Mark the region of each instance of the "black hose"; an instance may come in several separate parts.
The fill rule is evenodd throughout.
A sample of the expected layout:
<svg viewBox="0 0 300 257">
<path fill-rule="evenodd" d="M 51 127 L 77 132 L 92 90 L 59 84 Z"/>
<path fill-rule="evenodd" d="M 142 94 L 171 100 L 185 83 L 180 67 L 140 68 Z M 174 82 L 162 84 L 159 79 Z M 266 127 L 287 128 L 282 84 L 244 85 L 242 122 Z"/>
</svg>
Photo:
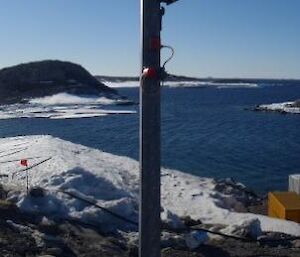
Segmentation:
<svg viewBox="0 0 300 257">
<path fill-rule="evenodd" d="M 100 209 L 114 217 L 125 222 L 133 225 L 138 226 L 138 223 L 127 218 L 123 216 L 109 210 L 92 201 L 85 199 L 81 197 L 70 192 L 65 191 L 63 190 L 59 190 L 59 192 L 60 192 L 67 195 L 82 201 L 87 203 Z"/>
</svg>

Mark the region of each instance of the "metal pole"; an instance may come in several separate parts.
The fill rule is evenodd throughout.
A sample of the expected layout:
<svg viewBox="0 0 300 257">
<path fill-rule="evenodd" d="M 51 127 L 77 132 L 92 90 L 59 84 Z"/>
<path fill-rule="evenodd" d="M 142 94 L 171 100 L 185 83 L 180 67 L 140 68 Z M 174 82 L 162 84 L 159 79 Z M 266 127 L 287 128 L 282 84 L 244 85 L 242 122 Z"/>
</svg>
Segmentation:
<svg viewBox="0 0 300 257">
<path fill-rule="evenodd" d="M 160 80 L 159 76 L 160 62 L 160 41 L 161 19 L 160 0 L 141 0 L 141 9 L 142 59 L 142 71 L 149 70 L 147 75 L 144 71 L 141 77 L 140 92 L 140 195 L 139 240 L 139 257 L 160 257 L 160 232 L 161 227 L 160 212 L 161 208 L 160 203 L 160 109 Z"/>
<path fill-rule="evenodd" d="M 29 186 L 29 174 L 27 169 L 26 172 L 26 184 L 27 194 L 28 196 Z"/>
</svg>

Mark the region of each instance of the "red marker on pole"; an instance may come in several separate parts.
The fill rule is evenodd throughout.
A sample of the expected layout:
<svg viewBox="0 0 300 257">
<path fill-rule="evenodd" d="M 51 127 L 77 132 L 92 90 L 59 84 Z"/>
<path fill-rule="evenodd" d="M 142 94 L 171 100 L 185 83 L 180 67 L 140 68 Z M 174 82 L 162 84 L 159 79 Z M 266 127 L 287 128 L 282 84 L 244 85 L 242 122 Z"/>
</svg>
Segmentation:
<svg viewBox="0 0 300 257">
<path fill-rule="evenodd" d="M 27 168 L 26 171 L 26 184 L 27 194 L 28 196 L 29 185 L 28 170 Z M 29 167 L 28 166 L 28 160 L 26 159 L 22 159 L 20 162 L 21 166 Z"/>
<path fill-rule="evenodd" d="M 21 165 L 24 166 L 28 167 L 28 160 L 24 159 L 23 158 L 20 162 Z"/>
</svg>

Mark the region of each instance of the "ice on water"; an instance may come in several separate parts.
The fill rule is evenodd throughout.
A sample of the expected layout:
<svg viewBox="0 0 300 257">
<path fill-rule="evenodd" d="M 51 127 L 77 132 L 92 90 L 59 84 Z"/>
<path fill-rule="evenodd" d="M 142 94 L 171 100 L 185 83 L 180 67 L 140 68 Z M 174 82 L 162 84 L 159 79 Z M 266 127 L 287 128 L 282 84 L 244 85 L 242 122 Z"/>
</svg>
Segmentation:
<svg viewBox="0 0 300 257">
<path fill-rule="evenodd" d="M 106 109 L 110 106 L 121 104 L 127 100 L 111 99 L 103 96 L 99 97 L 77 96 L 65 93 L 62 93 L 54 95 L 40 98 L 30 99 L 28 103 L 22 104 L 16 104 L 0 106 L 0 119 L 27 118 L 38 118 L 61 119 L 79 118 L 98 117 L 113 114 L 131 114 L 136 112 L 133 110 L 123 110 L 125 109 L 118 110 L 112 109 L 110 110 Z"/>
</svg>

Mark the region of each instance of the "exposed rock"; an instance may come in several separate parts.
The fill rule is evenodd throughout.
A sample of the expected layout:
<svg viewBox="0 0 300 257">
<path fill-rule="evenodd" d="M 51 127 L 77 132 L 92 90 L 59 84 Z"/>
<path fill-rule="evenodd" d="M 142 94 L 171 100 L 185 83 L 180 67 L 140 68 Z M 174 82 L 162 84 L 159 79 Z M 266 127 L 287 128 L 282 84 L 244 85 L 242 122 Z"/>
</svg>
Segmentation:
<svg viewBox="0 0 300 257">
<path fill-rule="evenodd" d="M 293 107 L 300 108 L 300 99 L 298 100 L 297 100 L 290 106 Z"/>
<path fill-rule="evenodd" d="M 161 217 L 163 224 L 164 227 L 177 229 L 184 228 L 185 226 L 184 224 L 178 216 L 170 211 L 166 209 L 163 209 L 165 210 L 161 213 Z"/>
<path fill-rule="evenodd" d="M 165 248 L 172 247 L 176 249 L 186 249 L 187 247 L 185 239 L 184 234 L 178 234 L 167 232 L 163 232 L 162 235 L 161 240 L 161 244 L 162 248 Z"/>
<path fill-rule="evenodd" d="M 44 197 L 45 195 L 45 190 L 43 188 L 39 187 L 34 187 L 30 189 L 29 194 L 32 197 L 37 198 Z"/>
<path fill-rule="evenodd" d="M 93 77 L 90 73 L 81 66 L 77 64 L 55 60 L 47 60 L 45 61 L 33 62 L 6 68 L 0 70 L 0 104 L 9 103 L 14 103 L 24 101 L 31 98 L 47 96 L 64 92 L 77 95 L 95 95 L 108 94 L 115 95 L 116 91 L 106 86 Z"/>
<path fill-rule="evenodd" d="M 209 238 L 208 237 L 207 233 L 202 231 L 194 231 L 185 235 L 185 241 L 188 248 L 192 250 L 196 249 L 201 245 L 208 241 Z"/>
<path fill-rule="evenodd" d="M 0 183 L 0 200 L 3 200 L 7 198 L 7 192 Z"/>
<path fill-rule="evenodd" d="M 185 226 L 191 227 L 192 226 L 196 226 L 202 224 L 202 221 L 200 220 L 194 220 L 189 216 L 185 216 L 187 217 L 183 217 L 182 220 Z"/>
<path fill-rule="evenodd" d="M 300 239 L 296 239 L 298 240 L 293 240 L 292 242 L 292 246 L 295 248 L 300 248 Z"/>
<path fill-rule="evenodd" d="M 220 179 L 216 180 L 215 185 L 215 189 L 216 191 L 229 196 L 227 200 L 226 197 L 221 204 L 223 204 L 227 206 L 231 206 L 231 209 L 237 212 L 246 212 L 248 211 L 248 207 L 260 204 L 262 203 L 262 198 L 259 196 L 254 192 L 245 187 L 246 186 L 241 183 L 235 182 L 234 179 L 230 178 L 225 178 L 227 179 Z M 234 200 L 231 196 L 234 195 Z"/>
<path fill-rule="evenodd" d="M 224 232 L 222 233 L 238 236 L 244 238 L 249 238 L 256 239 L 260 236 L 262 235 L 261 225 L 259 219 L 255 218 L 254 219 L 243 221 L 233 225 L 229 226 L 221 232 Z"/>
</svg>

